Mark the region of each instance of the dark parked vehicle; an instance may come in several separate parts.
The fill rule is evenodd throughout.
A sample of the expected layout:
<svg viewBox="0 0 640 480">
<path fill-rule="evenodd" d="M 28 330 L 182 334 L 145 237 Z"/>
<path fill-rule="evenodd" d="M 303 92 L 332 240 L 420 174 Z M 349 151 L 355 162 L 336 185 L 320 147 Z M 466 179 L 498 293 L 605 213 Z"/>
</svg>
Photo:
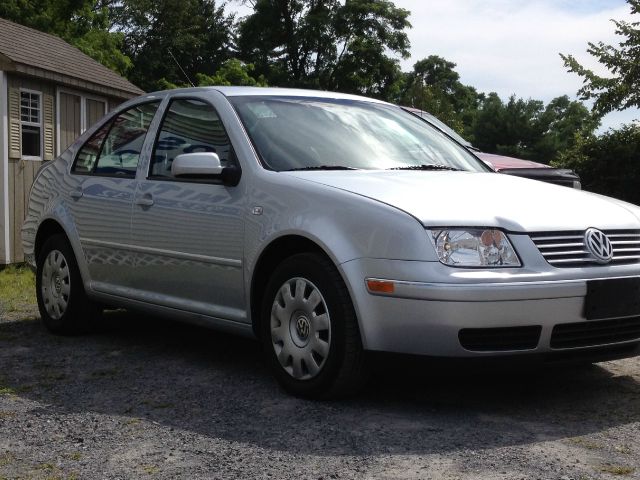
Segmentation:
<svg viewBox="0 0 640 480">
<path fill-rule="evenodd" d="M 506 156 L 482 152 L 461 136 L 450 127 L 429 113 L 418 109 L 407 107 L 402 107 L 406 110 L 418 116 L 436 128 L 440 130 L 471 151 L 486 164 L 496 172 L 523 177 L 574 188 L 581 189 L 581 184 L 580 177 L 573 171 L 569 169 L 563 169 L 553 168 L 547 165 L 527 160 Z"/>
</svg>

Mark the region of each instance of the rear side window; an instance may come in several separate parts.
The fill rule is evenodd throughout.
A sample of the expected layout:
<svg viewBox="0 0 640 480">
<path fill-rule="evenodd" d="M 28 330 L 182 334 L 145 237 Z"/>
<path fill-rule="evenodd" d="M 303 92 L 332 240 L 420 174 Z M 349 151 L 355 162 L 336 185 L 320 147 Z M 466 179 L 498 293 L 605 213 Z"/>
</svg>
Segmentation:
<svg viewBox="0 0 640 480">
<path fill-rule="evenodd" d="M 80 150 L 76 158 L 72 171 L 76 173 L 91 173 L 95 166 L 101 147 L 108 132 L 112 122 L 107 122 L 94 133 L 92 137 L 88 140 Z"/>
<path fill-rule="evenodd" d="M 121 113 L 98 130 L 79 151 L 72 171 L 79 173 L 94 173 L 98 175 L 113 175 L 129 177 L 134 177 L 147 131 L 160 102 L 152 102 L 135 106 Z"/>
<path fill-rule="evenodd" d="M 235 159 L 229 139 L 222 123 L 214 107 L 203 101 L 195 99 L 177 99 L 172 101 L 163 120 L 153 153 L 150 169 L 150 177 L 164 177 L 171 178 L 171 165 L 176 156 L 184 153 L 207 152 L 217 153 L 223 167 L 235 164 Z"/>
</svg>

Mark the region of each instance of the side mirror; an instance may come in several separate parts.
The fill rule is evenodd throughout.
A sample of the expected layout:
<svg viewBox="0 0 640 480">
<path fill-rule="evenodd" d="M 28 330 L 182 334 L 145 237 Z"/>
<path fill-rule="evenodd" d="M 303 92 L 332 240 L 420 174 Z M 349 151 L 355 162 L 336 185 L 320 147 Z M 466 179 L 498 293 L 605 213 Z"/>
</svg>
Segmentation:
<svg viewBox="0 0 640 480">
<path fill-rule="evenodd" d="M 171 172 L 174 177 L 191 178 L 195 179 L 216 177 L 221 175 L 224 169 L 217 154 L 212 152 L 197 152 L 193 153 L 188 153 L 177 155 L 173 161 L 171 167 Z"/>
</svg>

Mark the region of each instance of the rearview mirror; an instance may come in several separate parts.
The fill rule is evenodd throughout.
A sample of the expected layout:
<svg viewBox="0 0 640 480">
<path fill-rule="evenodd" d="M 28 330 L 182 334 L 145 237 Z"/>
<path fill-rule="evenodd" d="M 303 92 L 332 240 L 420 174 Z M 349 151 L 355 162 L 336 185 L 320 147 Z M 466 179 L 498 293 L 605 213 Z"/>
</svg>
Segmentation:
<svg viewBox="0 0 640 480">
<path fill-rule="evenodd" d="M 193 153 L 185 153 L 176 156 L 171 165 L 171 172 L 174 177 L 191 178 L 209 178 L 221 175 L 224 169 L 217 154 L 212 152 L 197 152 Z"/>
</svg>

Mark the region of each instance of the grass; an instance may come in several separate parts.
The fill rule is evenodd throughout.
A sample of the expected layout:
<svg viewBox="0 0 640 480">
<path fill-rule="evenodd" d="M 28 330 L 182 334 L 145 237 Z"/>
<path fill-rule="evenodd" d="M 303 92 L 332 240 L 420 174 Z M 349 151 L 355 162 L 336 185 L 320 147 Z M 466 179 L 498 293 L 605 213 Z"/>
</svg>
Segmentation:
<svg viewBox="0 0 640 480">
<path fill-rule="evenodd" d="M 35 292 L 35 277 L 31 270 L 25 266 L 16 266 L 12 265 L 5 268 L 0 271 L 0 314 L 7 312 L 32 312 L 33 308 L 36 303 Z"/>
<path fill-rule="evenodd" d="M 0 455 L 0 467 L 3 467 L 9 465 L 13 463 L 15 459 L 14 455 L 11 453 L 6 453 L 2 455 Z"/>
<path fill-rule="evenodd" d="M 142 470 L 149 475 L 154 475 L 160 472 L 160 468 L 158 467 L 159 466 L 146 464 L 147 465 L 141 465 Z"/>
<path fill-rule="evenodd" d="M 600 449 L 604 448 L 604 445 L 590 439 L 582 437 L 577 437 L 569 439 L 571 442 L 584 448 L 589 450 L 593 450 Z"/>
<path fill-rule="evenodd" d="M 614 465 L 603 465 L 600 469 L 601 472 L 608 473 L 613 475 L 624 476 L 629 475 L 635 472 L 635 468 L 626 466 Z"/>
</svg>

